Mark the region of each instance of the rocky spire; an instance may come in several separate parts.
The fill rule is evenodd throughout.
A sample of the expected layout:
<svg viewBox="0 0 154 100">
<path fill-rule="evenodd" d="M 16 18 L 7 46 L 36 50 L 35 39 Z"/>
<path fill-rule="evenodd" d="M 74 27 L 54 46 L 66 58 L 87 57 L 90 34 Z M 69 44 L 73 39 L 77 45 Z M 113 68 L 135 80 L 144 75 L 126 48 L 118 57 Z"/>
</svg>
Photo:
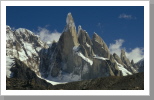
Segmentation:
<svg viewBox="0 0 154 100">
<path fill-rule="evenodd" d="M 94 34 L 92 40 L 94 53 L 99 56 L 106 57 L 104 58 L 109 58 L 110 56 L 110 54 L 108 48 L 106 44 L 103 40 L 99 35 L 96 35 L 98 34 L 94 32 Z"/>
<path fill-rule="evenodd" d="M 66 61 L 68 65 L 67 66 L 68 70 L 67 68 L 68 72 L 71 72 L 73 70 L 73 66 L 71 65 L 74 65 L 74 61 L 72 48 L 76 46 L 77 48 L 79 45 L 77 34 L 76 29 L 73 18 L 71 13 L 68 13 L 66 20 L 66 25 L 64 30 L 58 42 L 58 54 L 61 55 L 61 59 L 62 61 Z"/>
<path fill-rule="evenodd" d="M 103 48 L 105 51 L 109 52 L 108 48 L 106 44 L 103 40 L 98 34 L 94 32 L 93 38 L 92 39 L 99 43 Z"/>
<path fill-rule="evenodd" d="M 88 56 L 92 58 L 94 55 L 92 47 L 92 42 L 90 38 L 90 37 L 86 31 L 81 28 L 81 25 L 79 25 L 78 28 L 78 40 L 81 46 L 82 45 L 84 47 L 87 52 Z"/>
<path fill-rule="evenodd" d="M 90 37 L 86 31 L 81 28 L 81 25 L 79 25 L 78 28 L 78 40 L 81 45 L 82 43 L 82 45 L 87 43 L 88 45 L 92 45 L 92 41 L 91 41 Z"/>
<path fill-rule="evenodd" d="M 128 70 L 131 65 L 130 61 L 129 60 L 126 56 L 125 52 L 122 48 L 121 53 L 121 58 L 122 62 L 127 66 L 125 66 Z"/>
<path fill-rule="evenodd" d="M 67 25 L 70 26 L 75 26 L 75 24 L 71 13 L 68 13 L 66 20 Z"/>
<path fill-rule="evenodd" d="M 114 58 L 119 64 L 124 65 L 122 61 L 119 56 L 115 53 L 113 55 Z"/>
<path fill-rule="evenodd" d="M 77 37 L 76 29 L 74 21 L 71 13 L 68 13 L 66 20 L 66 25 L 64 31 L 61 36 L 59 40 L 59 43 L 66 44 L 67 45 L 66 48 L 70 48 L 68 47 L 72 48 L 74 46 L 75 46 L 79 45 Z M 64 46 L 63 46 L 64 48 L 66 47 Z"/>
</svg>

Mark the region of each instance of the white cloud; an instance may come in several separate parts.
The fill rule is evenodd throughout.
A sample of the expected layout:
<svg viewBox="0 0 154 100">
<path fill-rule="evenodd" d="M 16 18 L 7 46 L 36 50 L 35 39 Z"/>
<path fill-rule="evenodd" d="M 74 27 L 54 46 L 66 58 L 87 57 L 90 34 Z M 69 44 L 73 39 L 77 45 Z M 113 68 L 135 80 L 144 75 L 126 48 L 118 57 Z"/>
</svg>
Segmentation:
<svg viewBox="0 0 154 100">
<path fill-rule="evenodd" d="M 40 37 L 41 40 L 45 42 L 52 42 L 54 40 L 57 42 L 59 39 L 61 35 L 62 34 L 56 31 L 56 30 L 53 32 L 52 32 L 45 28 L 38 27 L 38 32 L 37 33 Z"/>
<path fill-rule="evenodd" d="M 131 16 L 133 15 L 129 15 L 122 13 L 124 14 L 120 14 L 118 18 L 129 19 L 136 19 L 136 17 Z"/>
<path fill-rule="evenodd" d="M 133 58 L 134 62 L 137 62 L 143 58 L 144 58 L 144 52 L 143 48 L 139 48 L 138 47 L 134 48 L 131 52 L 126 52 L 126 55 L 131 61 Z"/>
<path fill-rule="evenodd" d="M 127 52 L 126 48 L 122 47 L 122 45 L 124 42 L 124 40 L 123 39 L 122 39 L 115 40 L 115 43 L 109 45 L 109 49 L 111 54 L 116 53 L 119 57 L 121 53 L 121 49 L 124 49 L 126 53 L 127 58 L 130 60 L 132 60 L 133 58 L 134 62 L 137 62 L 143 58 L 144 58 L 144 49 L 142 48 L 137 47 L 133 49 L 129 52 Z"/>
<path fill-rule="evenodd" d="M 122 54 L 121 53 L 122 45 L 124 41 L 123 39 L 118 39 L 120 40 L 115 40 L 115 44 L 110 44 L 109 49 L 111 54 L 116 53 L 118 55 Z"/>
</svg>

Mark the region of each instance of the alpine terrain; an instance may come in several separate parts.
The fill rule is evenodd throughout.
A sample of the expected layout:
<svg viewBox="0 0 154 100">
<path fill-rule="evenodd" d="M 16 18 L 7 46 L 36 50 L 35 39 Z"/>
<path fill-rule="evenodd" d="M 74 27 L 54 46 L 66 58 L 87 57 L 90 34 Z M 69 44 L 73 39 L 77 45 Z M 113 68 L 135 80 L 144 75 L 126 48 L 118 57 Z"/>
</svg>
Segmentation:
<svg viewBox="0 0 154 100">
<path fill-rule="evenodd" d="M 53 41 L 51 44 L 44 43 L 46 42 L 41 41 L 40 37 L 28 29 L 20 28 L 13 31 L 10 26 L 6 26 L 6 65 L 7 89 L 62 89 L 57 87 L 66 84 L 66 87 L 64 89 L 71 89 L 67 87 L 67 85 L 83 83 L 84 82 L 88 82 L 88 84 L 95 82 L 101 82 L 97 80 L 101 80 L 105 83 L 107 78 L 112 81 L 113 79 L 118 80 L 113 82 L 119 82 L 119 85 L 124 80 L 130 79 L 130 77 L 138 77 L 143 76 L 140 72 L 144 72 L 144 59 L 135 64 L 133 60 L 130 61 L 127 57 L 124 50 L 121 50 L 121 55 L 119 56 L 115 53 L 111 54 L 104 40 L 96 33 L 93 34 L 92 39 L 88 34 L 81 26 L 78 26 L 78 29 L 76 29 L 75 23 L 71 13 L 68 13 L 66 20 L 66 25 L 60 37 L 58 42 Z M 143 89 L 144 80 L 142 80 L 141 88 L 125 88 L 128 89 Z M 13 83 L 18 81 L 18 87 L 12 87 Z M 139 80 L 136 78 L 134 78 L 133 84 Z M 123 88 L 118 88 L 110 87 L 109 89 L 121 89 Z M 124 81 L 123 85 L 124 84 L 129 82 Z M 100 88 L 98 89 L 107 89 L 109 88 Z M 95 89 L 93 88 L 86 88 L 89 89 Z M 79 82 L 73 82 L 77 80 Z M 60 83 L 62 85 L 56 85 Z M 81 88 L 75 88 L 78 89 L 83 89 Z M 22 83 L 19 85 L 20 81 Z M 94 80 L 96 81 L 89 81 Z M 141 78 L 144 79 L 144 77 Z"/>
</svg>

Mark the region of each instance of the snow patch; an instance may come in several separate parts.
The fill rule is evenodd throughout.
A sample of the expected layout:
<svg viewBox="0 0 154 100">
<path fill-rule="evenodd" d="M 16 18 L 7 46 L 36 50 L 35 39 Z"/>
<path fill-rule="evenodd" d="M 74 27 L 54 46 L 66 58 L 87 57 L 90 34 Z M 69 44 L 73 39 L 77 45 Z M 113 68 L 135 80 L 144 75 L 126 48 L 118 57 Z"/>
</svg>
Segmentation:
<svg viewBox="0 0 154 100">
<path fill-rule="evenodd" d="M 78 52 L 79 48 L 79 46 L 74 46 L 73 49 L 74 53 L 81 57 L 83 59 L 91 65 L 93 64 L 93 61 L 86 57 L 80 52 Z"/>
<path fill-rule="evenodd" d="M 136 69 L 131 66 L 131 68 L 133 71 L 133 72 L 137 73 L 137 71 L 135 70 Z"/>
<path fill-rule="evenodd" d="M 40 78 L 53 85 L 64 84 L 68 82 L 58 82 L 49 80 L 41 77 L 37 75 L 39 78 Z"/>
<path fill-rule="evenodd" d="M 25 33 L 25 30 L 27 30 L 23 28 L 19 28 L 15 31 L 18 33 Z"/>
<path fill-rule="evenodd" d="M 22 48 L 19 52 L 18 50 L 19 55 L 19 59 L 22 61 L 24 61 L 28 59 L 28 57 L 26 55 L 24 50 Z"/>
<path fill-rule="evenodd" d="M 121 69 L 123 76 L 132 75 L 132 73 L 128 71 L 128 70 L 123 67 L 123 65 L 119 64 L 115 59 L 115 61 L 117 64 L 120 71 Z"/>
<path fill-rule="evenodd" d="M 41 47 L 37 47 L 36 50 L 38 53 L 42 48 Z"/>
<path fill-rule="evenodd" d="M 86 42 L 86 46 L 90 48 L 91 46 L 87 43 Z"/>
<path fill-rule="evenodd" d="M 73 51 L 77 52 L 79 50 L 79 46 L 74 46 L 73 49 Z"/>
<path fill-rule="evenodd" d="M 26 29 L 28 33 L 31 33 L 29 34 L 34 35 L 34 33 L 31 31 Z M 38 37 L 39 36 L 37 36 L 37 37 Z M 36 35 L 35 35 L 35 36 L 36 36 Z"/>
<path fill-rule="evenodd" d="M 47 81 L 47 82 L 52 84 L 53 85 L 61 84 L 65 84 L 69 82 L 78 81 L 82 80 L 81 79 L 81 74 L 79 75 L 73 73 L 75 72 L 70 73 L 66 73 L 61 71 L 59 75 L 57 77 L 53 77 L 50 75 L 46 78 L 38 76 L 38 77 Z"/>
<path fill-rule="evenodd" d="M 77 55 L 79 56 L 91 65 L 93 64 L 93 61 L 86 57 L 80 52 L 76 52 Z"/>
<path fill-rule="evenodd" d="M 6 39 L 7 41 L 10 40 L 14 41 L 15 39 L 15 38 L 12 31 L 7 31 L 6 34 Z"/>
<path fill-rule="evenodd" d="M 13 77 L 13 74 L 10 70 L 13 66 L 15 64 L 14 59 L 8 56 L 6 56 L 6 74 L 7 78 L 9 78 Z"/>
<path fill-rule="evenodd" d="M 33 57 L 32 53 L 33 54 L 38 55 L 33 47 L 33 45 L 29 43 L 25 42 L 23 42 L 24 44 L 24 46 L 28 55 L 31 57 Z"/>
<path fill-rule="evenodd" d="M 110 59 L 102 57 L 96 56 L 93 58 L 104 60 L 108 60 Z"/>
<path fill-rule="evenodd" d="M 96 39 L 95 42 L 99 43 L 100 44 Z"/>
</svg>

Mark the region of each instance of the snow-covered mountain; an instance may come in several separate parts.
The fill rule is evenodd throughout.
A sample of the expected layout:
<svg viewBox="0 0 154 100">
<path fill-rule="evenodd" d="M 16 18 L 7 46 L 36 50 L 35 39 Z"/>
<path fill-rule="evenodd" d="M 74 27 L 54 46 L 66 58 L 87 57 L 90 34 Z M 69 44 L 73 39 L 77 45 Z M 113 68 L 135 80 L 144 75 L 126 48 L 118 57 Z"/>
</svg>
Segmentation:
<svg viewBox="0 0 154 100">
<path fill-rule="evenodd" d="M 20 28 L 14 31 L 12 31 L 10 27 L 6 25 L 6 59 L 7 67 L 6 65 L 7 76 L 8 78 L 13 77 L 13 73 L 11 72 L 11 68 L 16 67 L 15 65 L 16 61 L 12 59 L 18 59 L 33 71 L 35 72 L 38 77 L 45 79 L 49 81 L 64 82 L 78 81 L 80 80 L 91 79 L 100 77 L 113 76 L 122 76 L 131 75 L 138 72 L 136 69 L 134 63 L 129 61 L 125 54 L 125 50 L 121 50 L 121 54 L 120 58 L 115 52 L 112 56 L 109 51 L 108 47 L 102 38 L 96 33 L 94 33 L 92 39 L 90 37 L 87 32 L 83 30 L 81 26 L 78 26 L 78 30 L 76 30 L 76 28 L 75 23 L 71 14 L 72 13 L 68 13 L 66 20 L 66 25 L 62 34 L 58 42 L 54 42 L 49 46 L 45 43 L 41 41 L 39 37 L 29 30 L 22 28 Z"/>
<path fill-rule="evenodd" d="M 44 48 L 48 48 L 48 46 L 39 39 L 39 36 L 35 35 L 34 34 L 34 33 L 26 29 L 22 28 L 20 28 L 14 31 L 13 32 L 9 26 L 6 26 L 6 56 L 7 61 L 10 61 L 10 58 L 16 58 L 23 62 L 24 63 L 30 68 L 37 73 L 39 73 L 39 67 L 38 67 L 40 63 L 39 51 Z"/>
</svg>

